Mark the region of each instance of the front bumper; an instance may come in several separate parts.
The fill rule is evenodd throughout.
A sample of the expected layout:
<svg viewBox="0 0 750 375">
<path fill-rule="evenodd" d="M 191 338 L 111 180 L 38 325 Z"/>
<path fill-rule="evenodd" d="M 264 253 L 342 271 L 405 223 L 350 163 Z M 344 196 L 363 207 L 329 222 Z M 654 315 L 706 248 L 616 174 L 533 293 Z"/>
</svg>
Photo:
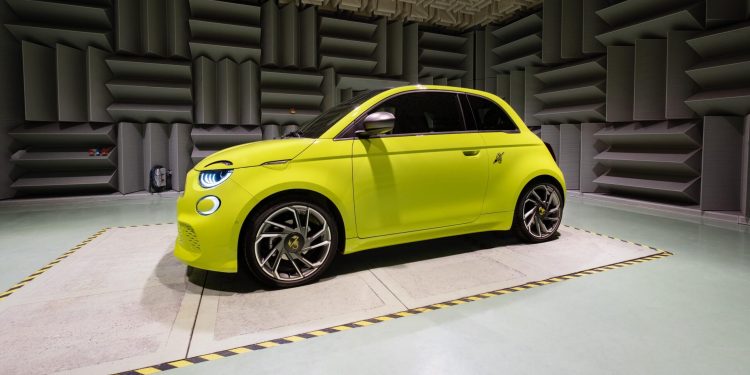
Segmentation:
<svg viewBox="0 0 750 375">
<path fill-rule="evenodd" d="M 177 201 L 178 236 L 175 244 L 174 255 L 183 262 L 196 268 L 213 271 L 234 273 L 238 271 L 238 245 L 239 233 L 244 220 L 243 213 L 253 196 L 237 183 L 233 182 L 231 177 L 219 186 L 211 189 L 203 189 L 198 183 L 198 172 L 192 169 L 187 175 L 184 193 Z M 204 216 L 195 211 L 198 200 L 209 195 L 217 196 L 221 202 L 220 208 L 211 215 Z"/>
</svg>

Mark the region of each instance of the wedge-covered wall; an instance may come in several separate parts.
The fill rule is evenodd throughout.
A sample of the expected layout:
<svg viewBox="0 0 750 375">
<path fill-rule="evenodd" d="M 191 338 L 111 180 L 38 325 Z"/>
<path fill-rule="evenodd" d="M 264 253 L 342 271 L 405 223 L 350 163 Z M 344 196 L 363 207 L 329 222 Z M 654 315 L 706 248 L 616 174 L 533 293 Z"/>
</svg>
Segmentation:
<svg viewBox="0 0 750 375">
<path fill-rule="evenodd" d="M 640 0 L 611 1 L 601 0 L 545 0 L 540 11 L 504 25 L 490 25 L 479 31 L 484 41 L 483 67 L 477 85 L 506 99 L 529 126 L 541 128 L 538 134 L 555 149 L 569 189 L 587 193 L 612 195 L 719 213 L 748 217 L 748 162 L 750 131 L 750 81 L 747 74 L 750 3 L 743 0 L 668 0 L 662 1 Z"/>
<path fill-rule="evenodd" d="M 3 112 L 0 140 L 7 152 L 2 155 L 0 197 L 142 191 L 149 189 L 149 170 L 158 165 L 172 170 L 172 189 L 181 191 L 187 170 L 209 154 L 233 145 L 281 137 L 335 104 L 368 89 L 424 82 L 473 86 L 474 31 L 438 30 L 383 16 L 352 16 L 307 5 L 274 1 L 192 0 L 4 0 L 2 6 L 4 28 L 0 34 L 7 68 L 3 102 L 14 107 Z"/>
<path fill-rule="evenodd" d="M 174 0 L 4 0 L 1 39 L 7 76 L 0 142 L 9 148 L 0 165 L 0 197 L 108 191 L 126 193 L 147 189 L 149 169 L 155 165 L 168 166 L 174 174 L 172 189 L 182 189 L 182 176 L 195 163 L 211 153 L 233 145 L 279 137 L 332 106 L 365 90 L 415 83 L 453 85 L 487 90 L 507 100 L 528 126 L 553 147 L 571 190 L 639 199 L 705 211 L 749 214 L 750 132 L 750 46 L 750 3 L 746 0 L 555 0 L 510 2 L 508 9 L 484 4 L 482 9 L 452 7 L 448 2 L 416 3 L 403 9 L 380 2 L 357 6 L 350 2 L 326 2 L 321 8 L 304 1 Z M 493 23 L 502 13 L 507 22 Z M 456 16 L 462 9 L 471 16 Z"/>
<path fill-rule="evenodd" d="M 0 27 L 0 50 L 4 52 L 0 54 L 0 199 L 14 196 L 14 191 L 10 187 L 15 176 L 14 168 L 11 157 L 16 148 L 13 144 L 13 140 L 8 135 L 8 131 L 24 122 L 24 102 L 22 93 L 23 87 L 21 52 L 21 45 L 7 28 Z M 17 22 L 18 18 L 11 10 L 7 3 L 0 1 L 0 22 L 4 24 Z"/>
</svg>

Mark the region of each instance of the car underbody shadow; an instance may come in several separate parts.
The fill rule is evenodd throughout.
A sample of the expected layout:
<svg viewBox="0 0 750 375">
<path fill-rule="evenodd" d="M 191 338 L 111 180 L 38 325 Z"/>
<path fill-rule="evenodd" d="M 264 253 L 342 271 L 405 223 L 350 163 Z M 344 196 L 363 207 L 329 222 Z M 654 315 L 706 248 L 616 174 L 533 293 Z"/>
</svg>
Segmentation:
<svg viewBox="0 0 750 375">
<path fill-rule="evenodd" d="M 342 275 L 376 268 L 393 266 L 460 254 L 485 249 L 522 244 L 510 231 L 494 231 L 434 239 L 379 248 L 346 255 L 338 255 L 334 262 L 324 274 L 323 279 L 333 278 Z M 249 293 L 261 290 L 272 290 L 257 282 L 244 265 L 240 265 L 240 273 L 223 273 L 190 269 L 188 271 L 188 279 L 195 284 L 202 285 L 208 290 L 221 292 L 240 293 Z"/>
</svg>

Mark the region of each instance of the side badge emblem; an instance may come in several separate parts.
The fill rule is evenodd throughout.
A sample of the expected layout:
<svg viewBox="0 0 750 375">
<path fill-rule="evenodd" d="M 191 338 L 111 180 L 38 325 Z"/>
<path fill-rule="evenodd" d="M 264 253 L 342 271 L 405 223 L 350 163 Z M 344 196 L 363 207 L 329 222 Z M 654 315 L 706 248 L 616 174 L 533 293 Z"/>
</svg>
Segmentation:
<svg viewBox="0 0 750 375">
<path fill-rule="evenodd" d="M 493 163 L 494 164 L 501 164 L 503 160 L 503 158 L 504 152 L 499 152 L 501 153 L 497 153 L 496 157 Z"/>
</svg>

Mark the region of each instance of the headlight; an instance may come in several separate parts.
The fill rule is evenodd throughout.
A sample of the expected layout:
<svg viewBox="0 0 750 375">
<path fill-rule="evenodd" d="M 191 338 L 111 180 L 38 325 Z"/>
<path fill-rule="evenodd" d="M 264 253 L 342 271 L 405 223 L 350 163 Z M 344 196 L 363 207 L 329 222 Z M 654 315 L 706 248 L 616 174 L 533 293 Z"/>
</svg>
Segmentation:
<svg viewBox="0 0 750 375">
<path fill-rule="evenodd" d="M 228 169 L 224 169 L 222 170 L 217 170 L 201 171 L 199 175 L 199 182 L 200 186 L 207 189 L 215 187 L 219 185 L 228 179 L 232 175 L 232 170 Z"/>
</svg>

